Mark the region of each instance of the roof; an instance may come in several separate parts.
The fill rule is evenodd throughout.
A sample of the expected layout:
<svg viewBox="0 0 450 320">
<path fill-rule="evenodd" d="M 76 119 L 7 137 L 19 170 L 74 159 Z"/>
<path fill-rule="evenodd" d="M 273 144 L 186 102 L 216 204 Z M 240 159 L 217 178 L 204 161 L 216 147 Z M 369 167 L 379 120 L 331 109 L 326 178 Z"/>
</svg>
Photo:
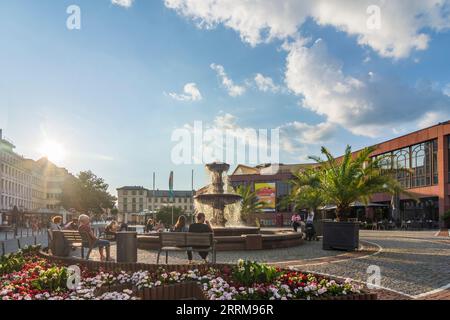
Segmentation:
<svg viewBox="0 0 450 320">
<path fill-rule="evenodd" d="M 313 163 L 306 163 L 302 164 L 262 164 L 255 167 L 252 167 L 244 165 L 238 165 L 234 172 L 230 176 L 243 175 L 258 175 L 263 174 L 267 175 L 272 174 L 289 174 L 294 172 L 298 172 L 299 170 L 317 166 L 317 164 Z M 273 173 L 269 173 L 271 169 L 275 169 Z M 277 171 L 276 165 L 280 165 Z"/>
<path fill-rule="evenodd" d="M 123 186 L 125 187 L 117 188 L 117 190 L 149 190 L 147 189 L 142 186 Z"/>
<path fill-rule="evenodd" d="M 153 192 L 155 193 L 155 197 L 169 197 L 169 190 L 150 190 L 141 186 L 125 186 L 120 188 L 116 190 L 137 191 L 148 191 L 148 195 L 152 197 L 153 196 Z M 196 191 L 186 190 L 175 190 L 173 191 L 174 197 L 192 197 L 192 196 L 195 192 Z"/>
<path fill-rule="evenodd" d="M 190 190 L 188 191 L 183 190 L 179 191 L 173 190 L 174 197 L 192 197 L 195 192 Z M 155 190 L 155 197 L 169 197 L 169 191 L 167 190 Z M 150 191 L 150 195 L 153 196 L 153 191 Z"/>
</svg>

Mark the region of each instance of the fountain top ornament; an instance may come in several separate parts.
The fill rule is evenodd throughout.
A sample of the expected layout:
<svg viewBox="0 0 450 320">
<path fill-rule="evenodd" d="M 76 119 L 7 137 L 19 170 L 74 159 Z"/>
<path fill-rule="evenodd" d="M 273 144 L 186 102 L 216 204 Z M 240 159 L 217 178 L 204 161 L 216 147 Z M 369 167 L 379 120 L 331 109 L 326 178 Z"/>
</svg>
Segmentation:
<svg viewBox="0 0 450 320">
<path fill-rule="evenodd" d="M 228 172 L 230 165 L 225 163 L 221 163 L 215 162 L 216 163 L 207 164 L 206 167 L 211 174 L 212 180 L 211 184 L 212 188 L 210 192 L 203 194 L 198 195 L 194 198 L 200 203 L 212 207 L 213 211 L 213 218 L 211 222 L 214 226 L 225 227 L 227 222 L 224 212 L 225 206 L 233 204 L 238 202 L 242 200 L 242 196 L 232 193 L 226 193 L 224 189 L 225 184 L 223 178 L 224 173 Z"/>
</svg>

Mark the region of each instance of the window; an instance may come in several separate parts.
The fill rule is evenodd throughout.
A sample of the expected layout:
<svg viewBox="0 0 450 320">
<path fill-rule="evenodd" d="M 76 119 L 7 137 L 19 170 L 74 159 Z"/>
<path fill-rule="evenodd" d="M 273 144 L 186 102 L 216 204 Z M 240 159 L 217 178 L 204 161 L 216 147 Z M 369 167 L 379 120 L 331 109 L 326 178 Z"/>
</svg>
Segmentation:
<svg viewBox="0 0 450 320">
<path fill-rule="evenodd" d="M 425 144 L 420 144 L 412 147 L 412 166 L 413 172 L 412 186 L 414 187 L 423 186 L 429 184 L 427 180 L 427 175 L 428 167 L 430 163 L 427 159 L 429 155 L 428 151 L 427 153 Z"/>
<path fill-rule="evenodd" d="M 434 140 L 425 142 L 378 156 L 378 158 L 381 158 L 380 163 L 381 169 L 390 170 L 396 170 L 396 178 L 404 188 L 411 188 L 429 186 L 438 184 L 438 171 L 437 140 Z M 450 166 L 449 168 L 449 177 L 450 175 Z"/>
<path fill-rule="evenodd" d="M 397 169 L 396 175 L 397 179 L 404 188 L 409 188 L 411 187 L 410 180 L 410 173 L 406 170 L 410 169 L 410 155 L 409 148 L 405 148 L 405 149 L 398 150 L 393 153 L 393 169 Z"/>
</svg>

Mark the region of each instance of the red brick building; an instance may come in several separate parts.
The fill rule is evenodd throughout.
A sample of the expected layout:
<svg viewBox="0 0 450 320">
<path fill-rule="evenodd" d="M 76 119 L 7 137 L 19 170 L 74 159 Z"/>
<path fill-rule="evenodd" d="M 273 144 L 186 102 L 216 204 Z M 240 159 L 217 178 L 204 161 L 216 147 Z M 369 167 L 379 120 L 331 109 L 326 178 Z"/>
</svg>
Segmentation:
<svg viewBox="0 0 450 320">
<path fill-rule="evenodd" d="M 450 151 L 450 120 L 428 128 L 423 129 L 376 145 L 377 149 L 372 156 L 382 156 L 386 159 L 383 163 L 383 167 L 392 169 L 401 168 L 410 170 L 398 170 L 397 178 L 403 186 L 416 195 L 421 201 L 417 202 L 404 196 L 397 199 L 399 206 L 399 215 L 388 218 L 398 220 L 406 220 L 411 219 L 440 221 L 442 224 L 442 218 L 445 212 L 450 210 L 450 165 L 449 161 Z M 248 167 L 239 165 L 230 177 L 230 181 L 234 185 L 248 184 L 253 185 L 258 182 L 276 182 L 277 200 L 282 198 L 290 192 L 290 187 L 288 182 L 292 177 L 292 173 L 315 164 L 300 164 L 298 165 L 280 165 L 280 170 L 275 174 L 266 174 L 267 166 Z M 373 197 L 372 202 L 391 205 L 392 196 L 385 194 L 378 194 Z M 277 211 L 286 211 L 286 208 L 277 207 Z M 272 212 L 273 219 L 277 212 Z M 268 217 L 267 213 L 262 215 Z"/>
</svg>

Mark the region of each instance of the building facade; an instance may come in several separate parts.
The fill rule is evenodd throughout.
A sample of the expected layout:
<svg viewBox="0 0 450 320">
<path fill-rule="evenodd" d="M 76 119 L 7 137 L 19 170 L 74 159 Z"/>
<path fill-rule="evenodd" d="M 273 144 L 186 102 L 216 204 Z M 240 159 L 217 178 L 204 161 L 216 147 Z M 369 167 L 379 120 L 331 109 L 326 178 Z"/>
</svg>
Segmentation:
<svg viewBox="0 0 450 320">
<path fill-rule="evenodd" d="M 65 169 L 57 166 L 45 158 L 35 161 L 31 159 L 27 159 L 18 154 L 14 151 L 15 145 L 3 136 L 0 129 L 0 224 L 5 224 L 6 213 L 16 208 L 21 212 L 34 213 L 44 212 L 46 213 L 59 212 L 63 184 L 66 178 L 70 176 L 69 172 Z"/>
<path fill-rule="evenodd" d="M 438 221 L 442 224 L 442 218 L 445 212 L 450 211 L 450 165 L 449 161 L 450 155 L 450 120 L 376 145 L 376 151 L 370 156 L 375 157 L 383 157 L 382 167 L 389 170 L 402 169 L 397 171 L 397 179 L 408 191 L 416 196 L 419 202 L 402 195 L 395 199 L 390 195 L 386 194 L 373 195 L 372 202 L 392 207 L 394 199 L 398 210 L 392 210 L 389 219 L 400 220 Z M 239 165 L 230 177 L 230 181 L 235 187 L 239 185 L 251 185 L 253 189 L 256 182 L 276 183 L 277 202 L 290 193 L 289 181 L 293 178 L 292 173 L 306 167 L 315 166 L 315 164 L 305 164 L 303 165 L 279 165 L 279 170 L 274 174 L 270 174 L 270 165 L 264 166 L 250 167 Z M 276 213 L 289 211 L 293 208 L 283 208 L 278 205 L 276 211 L 271 214 L 267 213 L 259 215 L 261 219 L 266 218 L 273 221 Z"/>
<path fill-rule="evenodd" d="M 117 189 L 118 207 L 119 213 L 124 221 L 142 222 L 139 220 L 146 220 L 143 218 L 139 219 L 138 217 L 147 217 L 165 207 L 169 207 L 173 206 L 182 210 L 188 215 L 190 215 L 194 213 L 193 191 L 173 191 L 173 203 L 168 190 L 150 190 L 140 186 L 127 186 Z"/>
</svg>

